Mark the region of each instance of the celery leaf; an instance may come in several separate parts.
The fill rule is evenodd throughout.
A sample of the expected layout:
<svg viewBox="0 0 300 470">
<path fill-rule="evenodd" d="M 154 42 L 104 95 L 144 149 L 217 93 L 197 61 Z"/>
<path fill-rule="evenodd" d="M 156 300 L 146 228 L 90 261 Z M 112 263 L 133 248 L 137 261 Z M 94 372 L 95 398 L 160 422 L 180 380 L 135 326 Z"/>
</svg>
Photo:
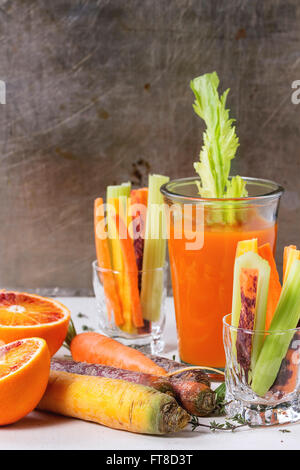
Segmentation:
<svg viewBox="0 0 300 470">
<path fill-rule="evenodd" d="M 196 114 L 205 121 L 206 127 L 203 137 L 203 146 L 200 153 L 200 161 L 194 164 L 194 168 L 199 175 L 201 180 L 198 184 L 199 193 L 202 197 L 213 198 L 221 198 L 225 197 L 236 198 L 243 197 L 247 195 L 244 181 L 239 176 L 229 179 L 231 160 L 235 157 L 237 149 L 239 145 L 239 141 L 235 131 L 234 120 L 229 118 L 229 109 L 226 109 L 226 100 L 229 90 L 228 88 L 220 97 L 218 92 L 219 80 L 217 73 L 213 72 L 198 77 L 191 81 L 190 85 L 195 97 L 193 107 Z"/>
</svg>

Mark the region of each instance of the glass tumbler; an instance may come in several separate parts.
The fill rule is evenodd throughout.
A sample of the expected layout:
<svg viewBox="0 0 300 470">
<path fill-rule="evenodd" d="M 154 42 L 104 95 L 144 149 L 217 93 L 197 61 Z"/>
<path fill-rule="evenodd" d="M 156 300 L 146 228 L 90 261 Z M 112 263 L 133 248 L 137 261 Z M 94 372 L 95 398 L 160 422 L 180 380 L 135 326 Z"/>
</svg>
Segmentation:
<svg viewBox="0 0 300 470">
<path fill-rule="evenodd" d="M 233 273 L 237 242 L 257 237 L 259 245 L 269 242 L 275 252 L 277 229 L 277 219 L 280 197 L 283 190 L 278 184 L 267 180 L 243 177 L 247 185 L 248 197 L 229 199 L 201 198 L 198 193 L 199 178 L 185 178 L 171 181 L 161 187 L 168 215 L 169 236 L 168 243 L 177 328 L 179 354 L 182 361 L 189 364 L 222 368 L 226 365 L 222 339 L 222 316 L 231 312 Z"/>
<path fill-rule="evenodd" d="M 147 302 L 152 302 L 151 308 L 151 312 L 155 312 L 155 318 L 147 319 L 145 313 L 148 307 L 143 302 L 142 295 L 140 300 L 144 319 L 143 318 L 144 326 L 136 328 L 132 318 L 132 307 L 124 290 L 126 287 L 124 284 L 124 272 L 100 268 L 96 260 L 92 263 L 93 275 L 93 286 L 96 299 L 96 305 L 98 320 L 98 324 L 102 332 L 107 335 L 118 340 L 124 344 L 148 352 L 155 354 L 161 353 L 164 349 L 163 332 L 165 324 L 167 295 L 167 283 L 168 267 L 166 262 L 164 267 L 138 272 L 139 285 L 140 291 L 143 277 L 150 281 L 153 290 L 150 296 L 147 296 Z M 116 304 L 111 294 L 110 279 L 118 288 Z M 118 302 L 121 302 L 122 319 L 119 319 L 117 313 Z"/>
<path fill-rule="evenodd" d="M 255 332 L 241 328 L 231 327 L 231 313 L 223 318 L 223 336 L 226 359 L 225 377 L 226 389 L 226 412 L 231 417 L 239 413 L 250 426 L 267 426 L 295 422 L 300 420 L 300 328 L 289 330 L 281 330 L 272 332 L 266 331 Z M 262 349 L 271 339 L 273 346 L 271 352 L 267 357 L 267 362 L 262 370 L 262 364 L 258 357 L 257 363 L 253 364 L 249 352 L 249 345 L 252 345 L 254 340 L 262 344 Z M 282 344 L 287 346 L 282 348 Z"/>
</svg>

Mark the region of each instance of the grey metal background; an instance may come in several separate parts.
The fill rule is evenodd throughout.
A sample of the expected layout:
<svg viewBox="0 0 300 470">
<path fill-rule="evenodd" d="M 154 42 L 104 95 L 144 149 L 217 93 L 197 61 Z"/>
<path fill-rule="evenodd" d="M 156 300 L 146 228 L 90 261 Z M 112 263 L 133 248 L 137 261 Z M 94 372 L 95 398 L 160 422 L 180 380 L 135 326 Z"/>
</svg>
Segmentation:
<svg viewBox="0 0 300 470">
<path fill-rule="evenodd" d="M 87 0 L 9 0 L 0 3 L 0 79 L 7 81 L 7 104 L 0 106 L 0 133 L 1 137 L 0 166 L 0 286 L 24 288 L 59 288 L 61 292 L 85 293 L 91 290 L 91 262 L 94 257 L 92 216 L 94 197 L 104 194 L 106 185 L 130 179 L 136 185 L 145 185 L 148 171 L 165 173 L 173 177 L 193 175 L 192 163 L 197 159 L 201 144 L 202 124 L 192 111 L 193 96 L 189 88 L 190 79 L 205 72 L 217 70 L 224 88 L 230 87 L 229 105 L 235 118 L 240 142 L 239 158 L 234 164 L 233 172 L 278 180 L 287 190 L 281 206 L 279 240 L 279 250 L 286 242 L 299 242 L 300 188 L 299 127 L 300 107 L 291 103 L 291 82 L 300 78 L 300 4 L 298 0 Z"/>
</svg>

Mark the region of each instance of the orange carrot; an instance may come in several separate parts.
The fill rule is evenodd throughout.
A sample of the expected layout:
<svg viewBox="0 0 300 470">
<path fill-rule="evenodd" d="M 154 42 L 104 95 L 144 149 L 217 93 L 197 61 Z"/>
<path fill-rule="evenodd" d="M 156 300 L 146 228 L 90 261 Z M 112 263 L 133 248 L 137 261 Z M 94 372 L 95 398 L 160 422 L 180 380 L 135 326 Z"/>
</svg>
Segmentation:
<svg viewBox="0 0 300 470">
<path fill-rule="evenodd" d="M 99 267 L 108 270 L 102 272 L 103 285 L 107 302 L 108 314 L 111 315 L 111 309 L 114 313 L 114 317 L 116 325 L 122 325 L 124 322 L 120 301 L 116 287 L 113 271 L 111 271 L 111 262 L 108 242 L 107 238 L 104 237 L 106 233 L 104 225 L 104 221 L 103 198 L 97 198 L 94 203 L 94 218 L 95 240 L 97 259 Z"/>
<path fill-rule="evenodd" d="M 119 237 L 124 263 L 125 270 L 129 284 L 132 312 L 132 316 L 133 322 L 136 327 L 140 327 L 144 326 L 144 324 L 141 306 L 139 294 L 138 283 L 138 271 L 134 252 L 133 243 L 129 235 L 128 230 L 123 221 L 121 217 L 117 214 L 114 218 L 116 225 L 118 236 L 121 232 L 126 235 L 126 238 Z"/>
<path fill-rule="evenodd" d="M 296 250 L 296 246 L 294 245 L 284 246 L 283 263 L 283 278 L 284 280 L 286 270 L 288 257 L 291 250 Z"/>
<path fill-rule="evenodd" d="M 271 269 L 270 273 L 269 290 L 267 307 L 266 318 L 266 324 L 265 328 L 268 330 L 274 315 L 275 309 L 276 309 L 281 292 L 281 286 L 275 260 L 273 254 L 270 243 L 266 243 L 258 248 L 258 254 L 269 263 Z"/>
<path fill-rule="evenodd" d="M 141 204 L 147 207 L 148 195 L 148 189 L 149 188 L 146 187 L 137 189 L 131 191 L 130 196 L 131 200 L 131 204 Z"/>
<path fill-rule="evenodd" d="M 139 188 L 141 189 L 132 190 L 130 195 L 130 199 L 131 207 L 137 206 L 135 211 L 132 215 L 133 219 L 134 243 L 135 254 L 138 268 L 141 272 L 143 261 L 143 253 L 145 232 L 146 220 L 146 212 L 148 197 L 148 188 Z M 144 209 L 138 210 L 138 205 L 142 205 Z"/>
<path fill-rule="evenodd" d="M 105 336 L 99 333 L 91 332 L 85 332 L 74 337 L 71 343 L 70 348 L 73 359 L 77 361 L 92 363 L 96 363 L 129 370 L 147 373 L 160 376 L 166 375 L 167 373 L 163 368 L 157 365 L 149 358 L 139 351 L 124 345 L 111 338 Z"/>
</svg>

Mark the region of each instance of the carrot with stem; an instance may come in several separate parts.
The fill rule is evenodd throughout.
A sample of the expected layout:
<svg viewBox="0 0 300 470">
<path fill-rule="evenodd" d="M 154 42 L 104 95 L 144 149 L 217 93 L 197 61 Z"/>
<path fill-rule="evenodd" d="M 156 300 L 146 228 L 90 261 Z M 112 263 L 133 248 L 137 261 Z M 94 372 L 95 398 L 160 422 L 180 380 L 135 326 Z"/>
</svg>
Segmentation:
<svg viewBox="0 0 300 470">
<path fill-rule="evenodd" d="M 107 233 L 105 229 L 104 211 L 102 198 L 97 198 L 94 203 L 94 220 L 95 240 L 97 259 L 99 268 L 105 269 L 101 273 L 107 305 L 108 313 L 109 317 L 112 310 L 114 314 L 114 319 L 117 326 L 121 326 L 124 322 L 121 305 L 117 290 L 113 272 L 112 273 L 111 261 L 107 237 Z"/>
</svg>

